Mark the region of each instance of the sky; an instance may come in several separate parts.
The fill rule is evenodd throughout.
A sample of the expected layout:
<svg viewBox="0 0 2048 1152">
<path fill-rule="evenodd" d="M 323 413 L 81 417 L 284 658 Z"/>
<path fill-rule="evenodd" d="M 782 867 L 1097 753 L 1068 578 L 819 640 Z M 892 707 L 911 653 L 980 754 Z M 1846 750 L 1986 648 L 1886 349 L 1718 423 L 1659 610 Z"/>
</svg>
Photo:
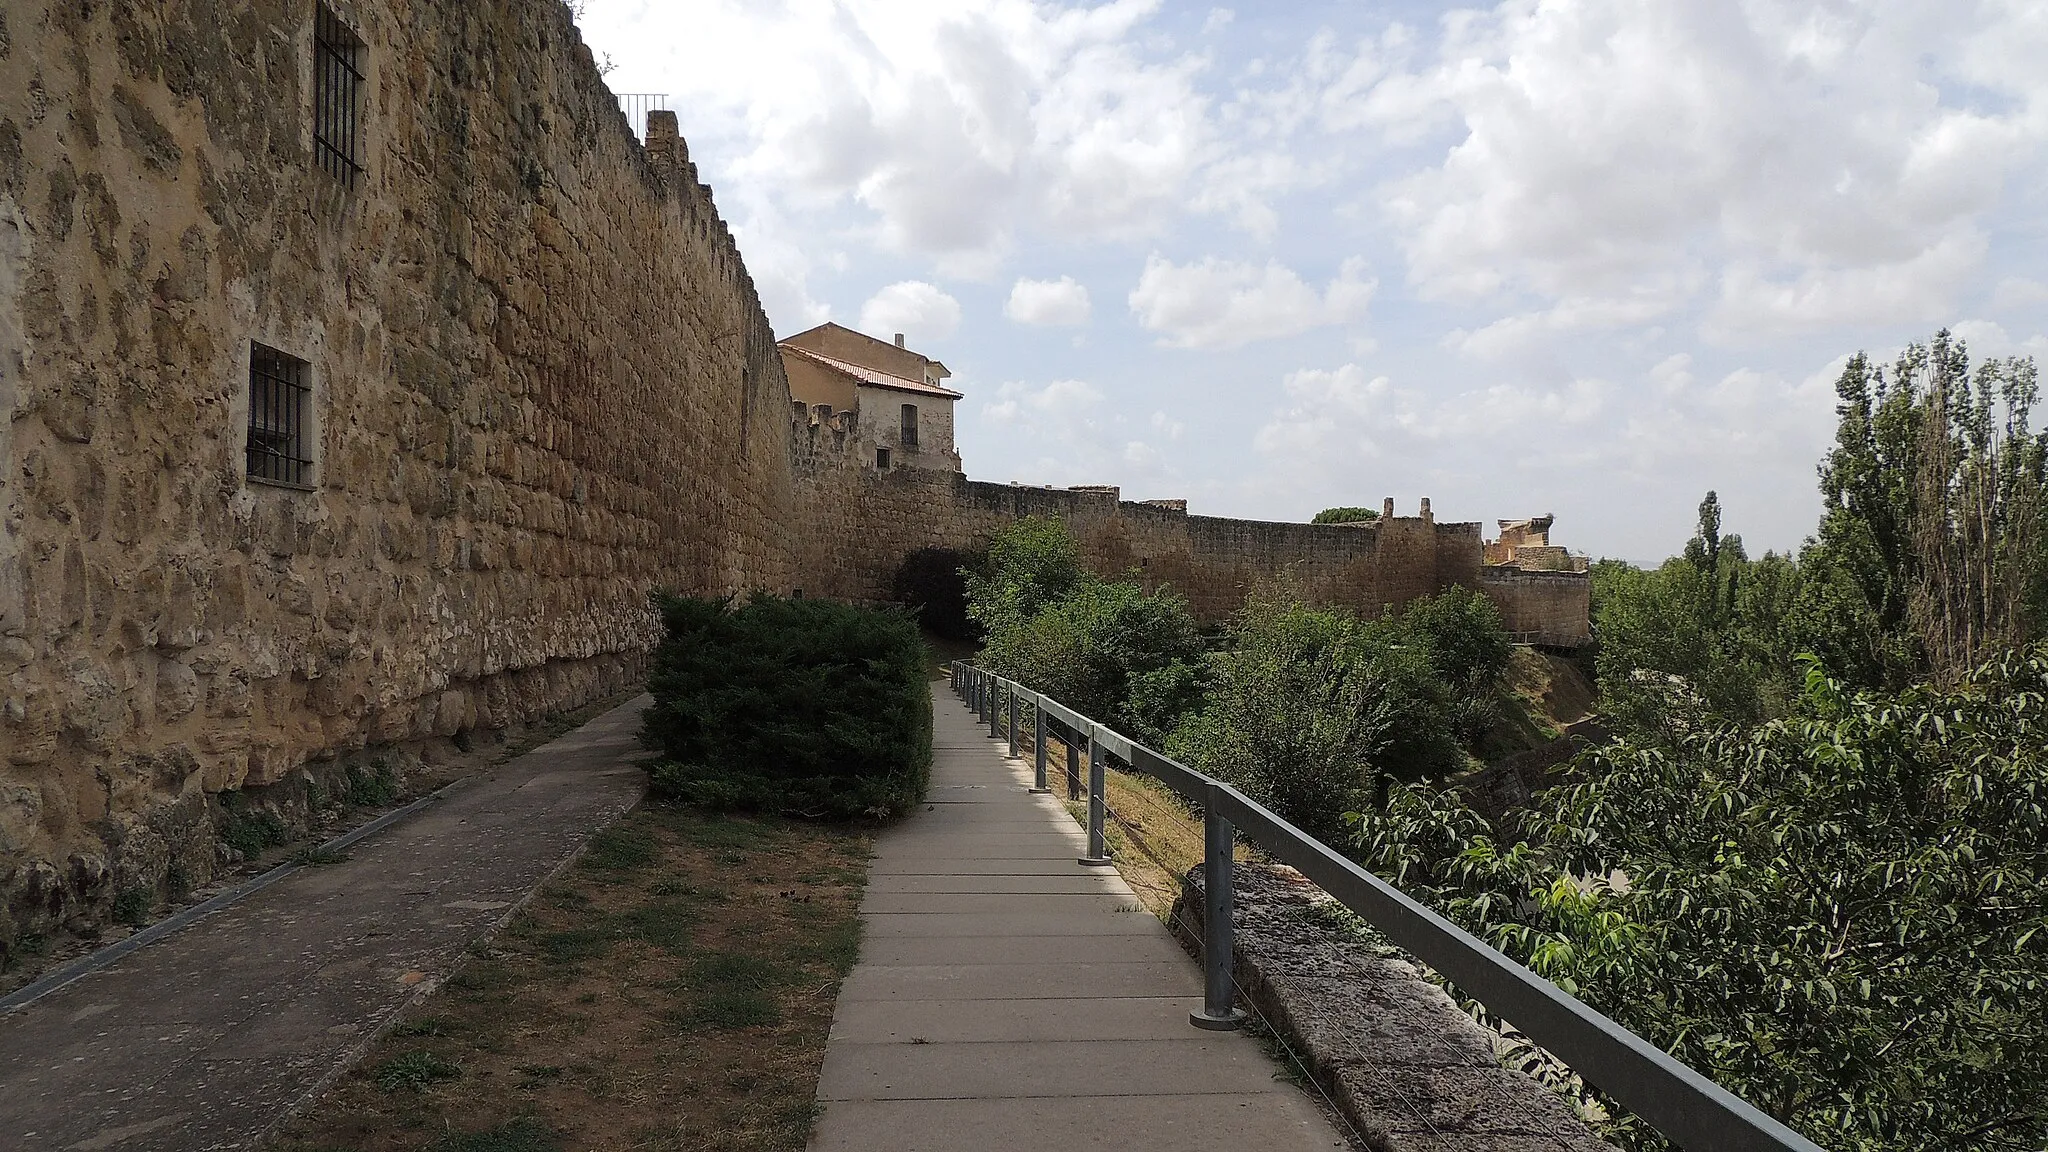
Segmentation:
<svg viewBox="0 0 2048 1152">
<path fill-rule="evenodd" d="M 2048 353 L 2048 6 L 2037 2 L 1754 3 L 1731 0 L 1518 2 L 1459 10 L 1426 3 L 1066 4 L 1020 0 L 585 0 L 579 21 L 615 92 L 662 93 L 736 237 L 778 336 L 832 319 L 945 361 L 960 392 L 956 439 L 970 477 L 1001 482 L 1121 485 L 1125 499 L 1187 498 L 1191 513 L 1285 520 L 1392 496 L 1404 516 L 1426 495 L 1439 521 L 1557 515 L 1552 541 L 1598 556 L 1653 562 L 1681 548 L 1708 488 L 1752 551 L 1796 549 L 1819 515 L 1815 470 L 1833 435 L 1834 378 L 1858 349 L 1884 359 L 1948 326 L 1980 357 Z"/>
</svg>

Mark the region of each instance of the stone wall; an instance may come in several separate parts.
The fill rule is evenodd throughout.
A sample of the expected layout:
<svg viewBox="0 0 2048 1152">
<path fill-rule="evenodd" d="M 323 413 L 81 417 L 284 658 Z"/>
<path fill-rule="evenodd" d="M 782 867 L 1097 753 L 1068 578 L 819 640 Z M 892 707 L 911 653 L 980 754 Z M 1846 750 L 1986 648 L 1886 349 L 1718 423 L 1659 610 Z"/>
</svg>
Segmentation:
<svg viewBox="0 0 2048 1152">
<path fill-rule="evenodd" d="M 10 0 L 0 18 L 0 684 L 0 941 L 105 907 L 118 887 L 204 880 L 215 864 L 211 795 L 259 787 L 281 802 L 324 766 L 573 706 L 631 684 L 652 634 L 644 596 L 654 585 L 709 591 L 789 586 L 790 406 L 774 339 L 731 237 L 679 143 L 643 153 L 560 4 L 545 0 L 348 0 L 333 6 L 367 44 L 363 174 L 350 186 L 321 170 L 312 157 L 312 4 L 274 0 L 102 4 Z M 318 460 L 306 490 L 249 482 L 243 466 L 252 340 L 309 362 Z"/>
<path fill-rule="evenodd" d="M 1490 565 L 1484 567 L 1478 585 L 1500 609 L 1506 629 L 1523 642 L 1574 649 L 1590 642 L 1590 576 L 1584 571 L 1556 571 L 1530 570 L 1512 566 Z"/>
<path fill-rule="evenodd" d="M 1059 489 L 970 481 L 963 474 L 912 469 L 878 473 L 858 460 L 829 427 L 798 426 L 793 443 L 797 521 L 809 527 L 793 545 L 797 584 L 811 594 L 862 600 L 885 599 L 898 563 L 917 547 L 976 548 L 1003 526 L 1026 515 L 1058 518 L 1068 524 L 1090 569 L 1104 576 L 1135 574 L 1148 589 L 1169 583 L 1188 599 L 1198 618 L 1217 621 L 1234 613 L 1255 584 L 1291 572 L 1311 598 L 1377 612 L 1454 584 L 1479 585 L 1480 527 L 1475 523 L 1438 523 L 1422 517 L 1395 517 L 1354 527 L 1265 522 L 1194 516 L 1172 502 L 1123 502 L 1115 489 Z"/>
</svg>

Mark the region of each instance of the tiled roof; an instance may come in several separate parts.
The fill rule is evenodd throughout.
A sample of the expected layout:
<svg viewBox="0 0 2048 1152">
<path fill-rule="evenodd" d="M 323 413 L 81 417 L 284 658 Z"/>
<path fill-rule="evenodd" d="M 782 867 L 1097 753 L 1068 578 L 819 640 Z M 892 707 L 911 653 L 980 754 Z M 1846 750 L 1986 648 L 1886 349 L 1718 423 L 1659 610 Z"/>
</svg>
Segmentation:
<svg viewBox="0 0 2048 1152">
<path fill-rule="evenodd" d="M 785 354 L 794 353 L 848 376 L 865 385 L 959 400 L 963 394 L 924 381 L 898 376 L 782 342 L 778 346 Z"/>
</svg>

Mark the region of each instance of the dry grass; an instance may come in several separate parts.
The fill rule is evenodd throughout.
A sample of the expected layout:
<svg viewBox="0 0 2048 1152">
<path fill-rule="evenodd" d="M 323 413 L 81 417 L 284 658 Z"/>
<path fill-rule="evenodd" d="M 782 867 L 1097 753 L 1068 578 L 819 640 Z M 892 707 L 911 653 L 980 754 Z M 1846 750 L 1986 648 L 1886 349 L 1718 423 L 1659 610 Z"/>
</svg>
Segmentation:
<svg viewBox="0 0 2048 1152">
<path fill-rule="evenodd" d="M 839 983 L 858 957 L 860 900 L 870 842 L 864 833 L 769 818 L 720 818 L 648 803 L 593 840 L 582 860 L 540 894 L 526 912 L 394 1028 L 330 1093 L 291 1126 L 277 1146 L 284 1151 L 437 1149 L 447 1152 L 538 1152 L 574 1149 L 701 1149 L 747 1152 L 802 1149 L 813 1122 L 815 1088 Z"/>
<path fill-rule="evenodd" d="M 1105 838 L 1119 875 L 1152 914 L 1170 924 L 1171 909 L 1180 893 L 1182 875 L 1203 861 L 1205 846 L 1204 821 L 1177 793 L 1150 777 L 1112 770 L 1105 774 Z M 1051 750 L 1049 780 L 1058 795 L 1065 797 L 1065 783 L 1061 770 L 1066 752 L 1055 736 L 1049 740 Z M 1084 799 L 1065 801 L 1069 812 L 1085 828 L 1088 802 Z M 1238 860 L 1250 859 L 1251 847 L 1240 842 L 1235 852 Z M 1081 759 L 1085 787 L 1086 757 L 1084 748 Z"/>
</svg>

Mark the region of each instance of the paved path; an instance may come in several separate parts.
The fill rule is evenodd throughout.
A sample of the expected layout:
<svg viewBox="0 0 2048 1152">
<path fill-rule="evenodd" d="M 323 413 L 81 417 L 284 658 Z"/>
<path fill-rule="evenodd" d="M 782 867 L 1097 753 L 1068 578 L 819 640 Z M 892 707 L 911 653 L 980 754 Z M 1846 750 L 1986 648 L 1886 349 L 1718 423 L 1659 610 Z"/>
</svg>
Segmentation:
<svg viewBox="0 0 2048 1152">
<path fill-rule="evenodd" d="M 12 1152 L 46 1149 L 127 1151 L 248 1148 L 348 1063 L 396 1011 L 447 973 L 463 947 L 506 917 L 593 833 L 636 802 L 644 782 L 634 736 L 644 696 L 457 789 L 416 816 L 358 845 L 346 863 L 304 870 L 0 1019 L 0 1146 Z"/>
<path fill-rule="evenodd" d="M 1027 794 L 1029 762 L 1012 762 L 942 682 L 935 686 L 937 745 L 931 805 L 879 840 L 862 910 L 865 924 L 862 958 L 841 991 L 818 1090 L 824 1109 L 811 1146 L 817 1152 L 998 1152 L 1020 1149 L 1324 1150 L 1347 1146 L 1299 1090 L 1274 1078 L 1275 1067 L 1255 1042 L 1241 1035 L 1196 1030 L 1187 1017 L 1201 1002 L 1200 970 L 1111 870 L 1078 866 L 1086 842 L 1058 800 Z"/>
</svg>

